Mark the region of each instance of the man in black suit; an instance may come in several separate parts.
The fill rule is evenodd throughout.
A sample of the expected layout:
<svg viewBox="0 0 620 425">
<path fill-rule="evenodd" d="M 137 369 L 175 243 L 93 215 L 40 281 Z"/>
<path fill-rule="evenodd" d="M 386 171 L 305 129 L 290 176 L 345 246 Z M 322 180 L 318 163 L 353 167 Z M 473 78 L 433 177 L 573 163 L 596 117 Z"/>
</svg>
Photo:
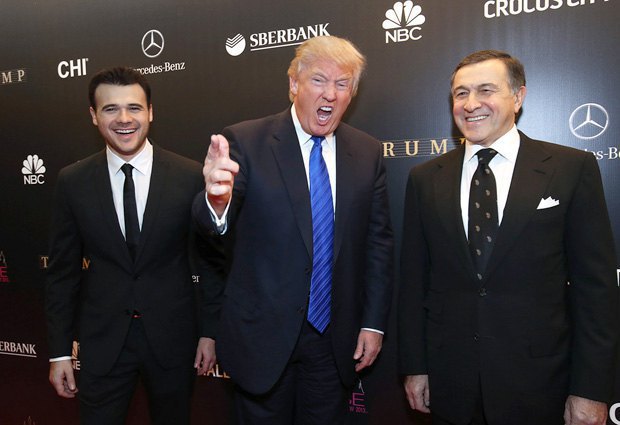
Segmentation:
<svg viewBox="0 0 620 425">
<path fill-rule="evenodd" d="M 216 239 L 220 233 L 234 232 L 233 259 L 222 304 L 216 341 L 218 357 L 236 384 L 237 421 L 242 424 L 341 424 L 346 410 L 346 390 L 354 384 L 356 373 L 372 364 L 380 351 L 391 297 L 393 243 L 388 207 L 385 173 L 379 141 L 341 122 L 341 118 L 356 92 L 365 59 L 350 42 L 336 37 L 314 37 L 300 46 L 288 70 L 291 107 L 278 114 L 233 125 L 212 138 L 204 168 L 206 192 L 195 199 L 194 214 L 204 231 Z"/>
<path fill-rule="evenodd" d="M 411 170 L 406 193 L 399 302 L 399 369 L 405 376 L 405 389 L 411 408 L 426 412 L 431 410 L 434 424 L 546 425 L 561 424 L 604 424 L 614 379 L 618 292 L 616 282 L 614 245 L 598 166 L 592 153 L 530 139 L 516 129 L 515 122 L 526 94 L 524 69 L 520 62 L 504 52 L 490 50 L 470 54 L 454 70 L 451 87 L 454 120 L 467 141 L 458 148 Z"/>
<path fill-rule="evenodd" d="M 92 121 L 98 128 L 106 143 L 106 149 L 61 170 L 57 183 L 51 230 L 50 255 L 46 292 L 46 307 L 50 354 L 50 382 L 61 397 L 73 398 L 78 391 L 71 363 L 72 342 L 76 337 L 80 344 L 80 372 L 79 393 L 81 422 L 85 424 L 122 424 L 139 376 L 143 379 L 148 396 L 152 421 L 157 424 L 188 424 L 190 397 L 193 385 L 193 363 L 201 374 L 214 365 L 214 352 L 203 330 L 197 350 L 196 318 L 190 253 L 205 254 L 204 243 L 192 232 L 191 207 L 193 199 L 203 186 L 200 164 L 153 145 L 146 139 L 153 116 L 149 84 L 140 73 L 130 68 L 104 69 L 92 78 L 89 88 Z M 81 270 L 83 256 L 91 260 L 88 270 Z M 196 254 L 197 263 L 205 265 L 207 260 Z M 206 268 L 197 270 L 208 278 Z"/>
</svg>

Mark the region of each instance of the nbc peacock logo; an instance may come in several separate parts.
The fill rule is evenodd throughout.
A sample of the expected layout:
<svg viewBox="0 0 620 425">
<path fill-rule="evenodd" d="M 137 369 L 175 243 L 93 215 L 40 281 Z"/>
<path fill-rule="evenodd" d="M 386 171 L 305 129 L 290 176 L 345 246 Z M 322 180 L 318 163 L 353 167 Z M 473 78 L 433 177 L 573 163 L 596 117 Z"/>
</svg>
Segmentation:
<svg viewBox="0 0 620 425">
<path fill-rule="evenodd" d="M 426 18 L 422 13 L 422 8 L 418 5 L 414 5 L 412 1 L 406 1 L 404 2 L 396 2 L 391 9 L 388 9 L 385 14 L 386 19 L 383 21 L 382 26 L 386 31 L 386 36 L 385 40 L 386 44 L 392 42 L 403 42 L 413 40 L 418 40 L 422 38 L 420 31 L 422 30 L 421 25 L 425 23 Z"/>
<path fill-rule="evenodd" d="M 23 167 L 22 167 L 21 171 L 24 176 L 24 185 L 39 185 L 45 183 L 45 178 L 44 173 L 46 172 L 46 168 L 42 159 L 38 155 L 34 154 L 35 155 L 28 155 L 26 159 L 22 162 Z"/>
</svg>

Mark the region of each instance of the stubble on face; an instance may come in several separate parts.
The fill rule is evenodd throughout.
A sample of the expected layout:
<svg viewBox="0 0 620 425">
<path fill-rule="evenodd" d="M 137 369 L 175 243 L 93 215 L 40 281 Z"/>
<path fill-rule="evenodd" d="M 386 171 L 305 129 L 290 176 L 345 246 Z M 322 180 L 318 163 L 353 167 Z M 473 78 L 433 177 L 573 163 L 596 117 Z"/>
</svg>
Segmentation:
<svg viewBox="0 0 620 425">
<path fill-rule="evenodd" d="M 146 95 L 140 84 L 135 84 L 123 86 L 108 84 L 100 84 L 95 91 L 95 98 L 96 110 L 90 108 L 93 124 L 98 127 L 100 133 L 111 150 L 127 162 L 142 150 L 146 142 L 149 128 L 153 118 L 152 106 L 147 104 Z"/>
</svg>

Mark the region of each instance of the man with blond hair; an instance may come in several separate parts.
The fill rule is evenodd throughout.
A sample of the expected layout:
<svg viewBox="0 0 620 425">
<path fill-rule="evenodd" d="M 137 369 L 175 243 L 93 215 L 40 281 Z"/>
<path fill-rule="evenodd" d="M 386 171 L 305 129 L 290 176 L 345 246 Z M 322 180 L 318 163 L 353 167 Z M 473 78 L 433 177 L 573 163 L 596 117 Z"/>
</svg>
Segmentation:
<svg viewBox="0 0 620 425">
<path fill-rule="evenodd" d="M 357 372 L 373 364 L 381 348 L 391 297 L 393 245 L 384 168 L 379 141 L 340 121 L 357 89 L 366 60 L 351 43 L 341 38 L 329 36 L 312 38 L 299 47 L 288 71 L 291 107 L 278 114 L 237 124 L 212 137 L 203 172 L 206 185 L 205 192 L 197 197 L 194 204 L 194 216 L 205 234 L 214 239 L 233 231 L 235 237 L 231 269 L 222 303 L 216 345 L 219 359 L 236 384 L 235 399 L 237 419 L 240 424 L 338 424 L 344 421 L 347 391 L 354 383 Z"/>
</svg>

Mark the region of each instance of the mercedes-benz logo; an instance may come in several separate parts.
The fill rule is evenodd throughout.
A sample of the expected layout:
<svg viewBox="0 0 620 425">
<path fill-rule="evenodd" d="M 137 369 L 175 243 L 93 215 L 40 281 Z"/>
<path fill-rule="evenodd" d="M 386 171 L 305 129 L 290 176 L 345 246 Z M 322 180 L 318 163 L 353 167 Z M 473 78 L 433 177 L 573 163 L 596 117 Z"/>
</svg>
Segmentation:
<svg viewBox="0 0 620 425">
<path fill-rule="evenodd" d="M 573 135 L 579 139 L 588 140 L 593 139 L 603 134 L 607 128 L 609 123 L 609 117 L 607 112 L 601 105 L 594 103 L 586 103 L 576 108 L 571 114 L 569 120 L 570 129 Z"/>
<path fill-rule="evenodd" d="M 150 58 L 154 58 L 160 55 L 164 48 L 164 38 L 161 32 L 157 30 L 153 29 L 145 33 L 143 37 L 141 42 L 142 50 L 145 55 Z"/>
</svg>

